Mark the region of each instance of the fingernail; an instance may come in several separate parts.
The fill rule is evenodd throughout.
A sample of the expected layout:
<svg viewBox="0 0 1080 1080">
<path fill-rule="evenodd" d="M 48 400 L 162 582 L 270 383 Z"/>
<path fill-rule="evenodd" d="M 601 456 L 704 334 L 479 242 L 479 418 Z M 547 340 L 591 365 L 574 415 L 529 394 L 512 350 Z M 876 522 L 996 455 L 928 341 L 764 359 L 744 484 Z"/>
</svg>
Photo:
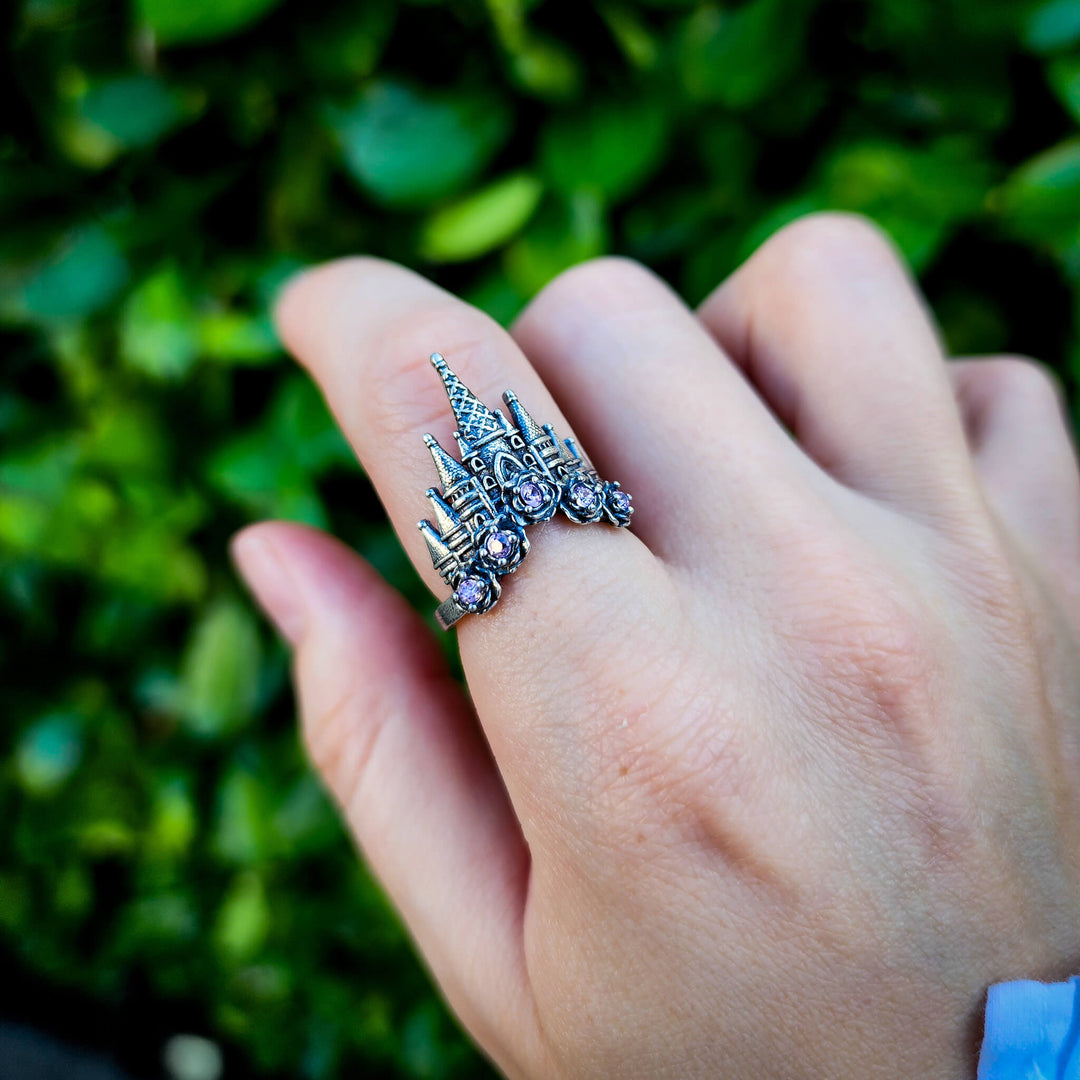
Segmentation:
<svg viewBox="0 0 1080 1080">
<path fill-rule="evenodd" d="M 260 606 L 284 638 L 294 647 L 303 635 L 306 612 L 294 581 L 276 547 L 257 531 L 245 530 L 236 535 L 231 542 L 232 556 L 240 573 Z"/>
</svg>

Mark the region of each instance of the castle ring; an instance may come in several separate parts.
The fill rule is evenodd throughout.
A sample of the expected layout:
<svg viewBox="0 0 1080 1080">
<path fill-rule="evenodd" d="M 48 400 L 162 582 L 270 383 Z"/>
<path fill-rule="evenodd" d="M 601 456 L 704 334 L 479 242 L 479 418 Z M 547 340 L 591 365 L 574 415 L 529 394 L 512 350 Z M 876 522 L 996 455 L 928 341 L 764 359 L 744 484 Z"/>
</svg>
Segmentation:
<svg viewBox="0 0 1080 1080">
<path fill-rule="evenodd" d="M 458 429 L 454 434 L 461 460 L 454 458 L 430 434 L 423 436 L 434 462 L 441 487 L 427 490 L 435 521 L 423 520 L 418 525 L 436 569 L 453 593 L 437 608 L 436 619 L 447 630 L 466 614 L 489 612 L 501 595 L 501 578 L 517 569 L 530 550 L 526 527 L 549 519 L 559 512 L 575 524 L 605 523 L 618 527 L 628 526 L 633 510 L 631 498 L 616 482 L 603 481 L 570 438 L 560 441 L 550 424 L 538 425 L 511 390 L 502 395 L 511 418 L 484 405 L 451 370 L 442 355 L 434 352 L 430 358 L 443 383 Z"/>
</svg>

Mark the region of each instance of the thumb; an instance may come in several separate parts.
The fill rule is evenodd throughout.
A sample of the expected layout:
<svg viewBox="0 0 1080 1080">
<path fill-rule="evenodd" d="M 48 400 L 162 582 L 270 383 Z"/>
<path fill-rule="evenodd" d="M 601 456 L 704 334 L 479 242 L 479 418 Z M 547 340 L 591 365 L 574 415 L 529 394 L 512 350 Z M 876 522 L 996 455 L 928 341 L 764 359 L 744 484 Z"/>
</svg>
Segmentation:
<svg viewBox="0 0 1080 1080">
<path fill-rule="evenodd" d="M 451 677 L 430 631 L 397 593 L 366 562 L 342 544 L 317 530 L 291 523 L 267 522 L 244 529 L 231 544 L 236 564 L 258 601 L 295 650 L 295 678 L 305 741 L 315 765 L 341 807 L 351 830 L 400 912 L 454 1009 L 487 1050 L 504 1061 L 507 1046 L 519 1051 L 530 1007 L 522 951 L 522 920 L 528 874 L 527 851 L 497 771 L 462 691 Z"/>
</svg>

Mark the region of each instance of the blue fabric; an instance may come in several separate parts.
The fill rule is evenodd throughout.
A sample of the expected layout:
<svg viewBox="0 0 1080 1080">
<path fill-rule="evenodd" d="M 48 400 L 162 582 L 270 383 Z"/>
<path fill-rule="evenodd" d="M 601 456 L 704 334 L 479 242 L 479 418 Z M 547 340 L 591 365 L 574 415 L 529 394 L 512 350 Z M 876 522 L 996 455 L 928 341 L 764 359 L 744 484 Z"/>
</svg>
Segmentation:
<svg viewBox="0 0 1080 1080">
<path fill-rule="evenodd" d="M 984 1037 L 978 1067 L 978 1080 L 1080 1080 L 1080 978 L 1074 977 L 1067 982 L 1052 984 L 1024 981 L 996 984 L 990 988 L 985 1015 Z"/>
</svg>

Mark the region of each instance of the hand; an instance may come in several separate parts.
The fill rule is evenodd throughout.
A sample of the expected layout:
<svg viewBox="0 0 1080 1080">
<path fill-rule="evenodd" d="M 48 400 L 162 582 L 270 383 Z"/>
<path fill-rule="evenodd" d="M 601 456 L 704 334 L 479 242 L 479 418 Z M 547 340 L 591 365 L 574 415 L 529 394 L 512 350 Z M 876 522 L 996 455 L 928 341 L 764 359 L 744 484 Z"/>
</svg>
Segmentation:
<svg viewBox="0 0 1080 1080">
<path fill-rule="evenodd" d="M 369 566 L 334 540 L 293 524 L 258 524 L 236 540 L 239 565 L 295 650 L 297 684 L 309 750 L 455 1011 L 490 1057 L 512 1078 L 950 1078 L 972 1075 L 985 988 L 997 979 L 1063 977 L 1080 962 L 1080 482 L 1057 391 L 1033 362 L 1005 358 L 946 362 L 922 303 L 886 240 L 858 219 L 822 215 L 787 227 L 693 313 L 648 271 L 625 260 L 603 259 L 565 272 L 530 305 L 511 332 L 409 271 L 370 258 L 346 260 L 306 273 L 287 289 L 278 311 L 283 338 L 320 384 L 418 570 L 444 596 L 415 525 L 435 476 L 421 434 L 449 443 L 453 419 L 426 357 L 436 348 L 489 405 L 512 387 L 534 415 L 577 437 L 604 476 L 620 479 L 636 500 L 632 531 L 555 522 L 531 530 L 532 551 L 491 614 L 464 618 L 457 631 L 472 704 L 447 675 L 431 633 Z"/>
</svg>

